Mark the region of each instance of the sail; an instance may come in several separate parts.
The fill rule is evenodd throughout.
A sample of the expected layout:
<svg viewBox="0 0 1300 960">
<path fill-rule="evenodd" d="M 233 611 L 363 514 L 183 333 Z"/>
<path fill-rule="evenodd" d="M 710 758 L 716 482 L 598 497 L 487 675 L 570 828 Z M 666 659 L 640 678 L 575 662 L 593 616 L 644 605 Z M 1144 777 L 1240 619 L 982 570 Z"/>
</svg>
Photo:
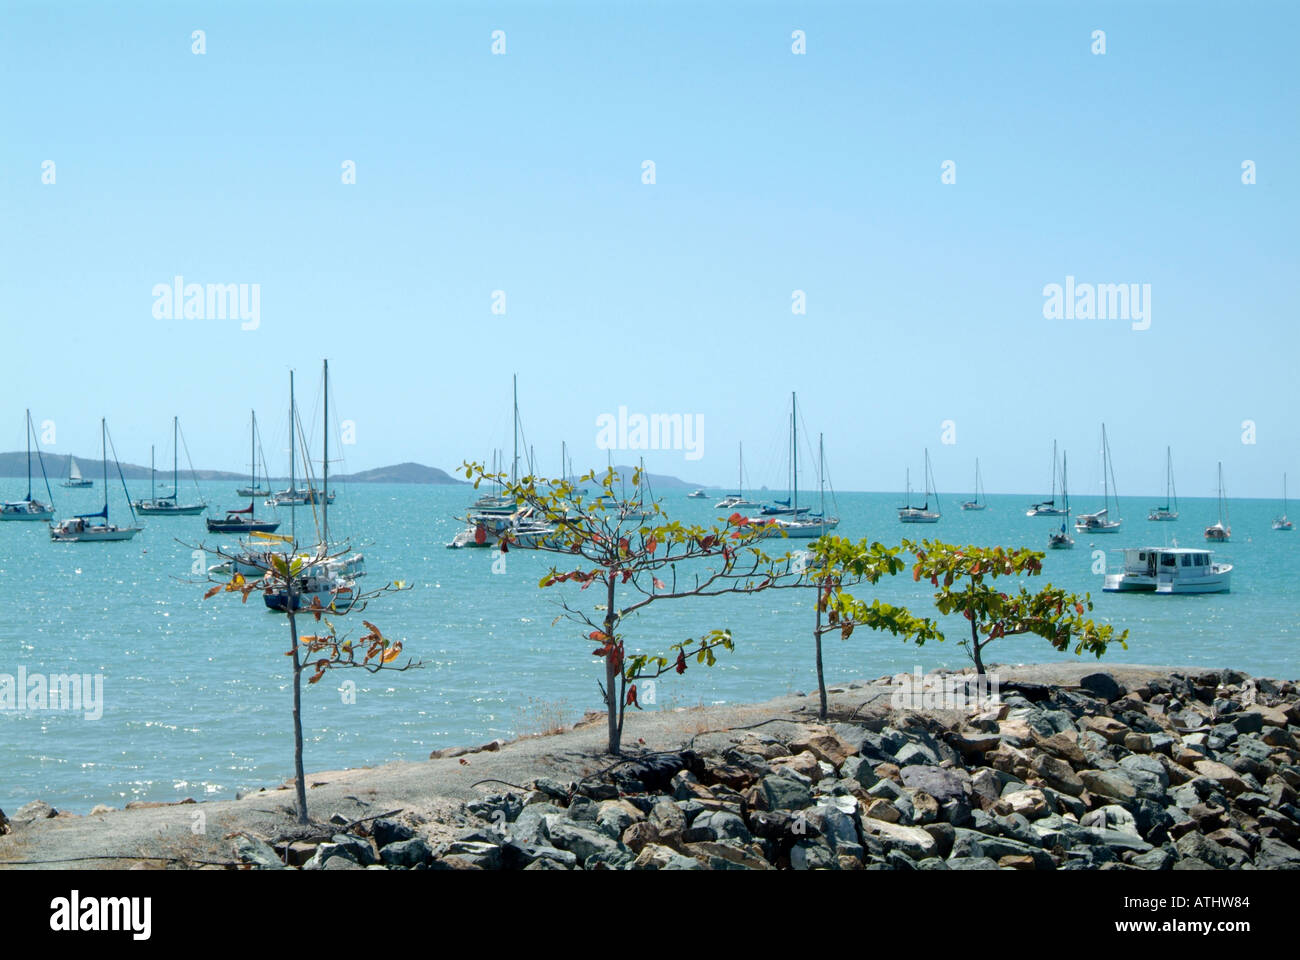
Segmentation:
<svg viewBox="0 0 1300 960">
<path fill-rule="evenodd" d="M 79 466 L 74 458 L 70 458 L 69 479 L 79 481 L 83 479 Z"/>
</svg>

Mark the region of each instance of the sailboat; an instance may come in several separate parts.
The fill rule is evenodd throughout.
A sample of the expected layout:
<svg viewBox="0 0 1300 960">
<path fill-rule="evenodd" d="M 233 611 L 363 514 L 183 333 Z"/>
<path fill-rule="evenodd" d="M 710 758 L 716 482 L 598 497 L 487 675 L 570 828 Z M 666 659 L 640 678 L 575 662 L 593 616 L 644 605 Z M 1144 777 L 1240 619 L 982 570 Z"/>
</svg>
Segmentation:
<svg viewBox="0 0 1300 960">
<path fill-rule="evenodd" d="M 237 488 L 235 496 L 252 498 L 257 497 L 265 498 L 271 496 L 269 477 L 260 435 L 256 426 L 255 412 L 254 411 L 252 430 L 254 437 L 256 459 L 251 463 L 251 480 L 250 485 Z M 257 484 L 257 472 L 256 467 L 259 459 L 261 463 L 263 480 L 267 482 L 264 486 Z"/>
<path fill-rule="evenodd" d="M 1068 524 L 1069 508 L 1067 471 L 1068 473 L 1067 455 L 1062 451 L 1061 466 L 1061 476 L 1062 508 L 1064 512 L 1060 528 L 1058 531 L 1049 534 L 1048 543 L 1049 548 L 1058 550 L 1073 549 L 1076 541 L 1068 535 Z"/>
<path fill-rule="evenodd" d="M 1293 530 L 1293 523 L 1287 518 L 1287 498 L 1286 475 L 1284 472 L 1284 486 L 1283 509 L 1282 514 L 1272 522 L 1272 529 L 1278 531 L 1289 531 Z"/>
<path fill-rule="evenodd" d="M 1080 514 L 1075 524 L 1075 530 L 1082 533 L 1103 534 L 1117 533 L 1122 525 L 1122 517 L 1114 520 L 1109 519 L 1110 499 L 1110 491 L 1114 485 L 1113 466 L 1110 456 L 1106 431 L 1104 423 L 1102 423 L 1102 438 L 1104 501 L 1103 509 L 1090 514 Z M 1117 491 L 1115 497 L 1116 514 L 1119 514 Z"/>
<path fill-rule="evenodd" d="M 320 504 L 322 497 L 332 503 L 335 495 L 327 491 L 316 491 L 308 481 L 307 489 L 299 489 L 295 483 L 294 460 L 297 451 L 295 427 L 296 407 L 293 383 L 293 371 L 290 375 L 291 394 L 290 415 L 290 445 L 289 449 L 290 465 L 289 487 L 277 492 L 265 501 L 265 505 L 276 507 L 284 505 L 289 507 Z"/>
<path fill-rule="evenodd" d="M 277 519 L 258 520 L 255 515 L 256 478 L 257 452 L 255 410 L 251 414 L 250 435 L 251 479 L 249 487 L 238 488 L 237 495 L 251 497 L 247 508 L 237 510 L 229 509 L 223 519 L 206 517 L 206 525 L 209 532 L 218 533 L 249 533 L 253 532 L 272 533 L 277 530 L 281 522 Z"/>
<path fill-rule="evenodd" d="M 1053 447 L 1052 468 L 1052 490 L 1050 499 L 1031 505 L 1025 515 L 1031 517 L 1048 516 L 1066 516 L 1066 511 L 1055 504 L 1058 459 L 1057 452 L 1057 444 L 1054 439 Z"/>
<path fill-rule="evenodd" d="M 173 440 L 174 456 L 172 492 L 169 496 L 157 497 L 155 489 L 154 449 L 151 445 L 151 497 L 146 500 L 142 499 L 134 501 L 133 506 L 139 513 L 147 515 L 196 515 L 202 513 L 206 507 L 200 496 L 199 503 L 182 505 L 178 501 L 179 492 L 178 477 L 179 431 L 178 417 L 174 417 L 174 435 Z M 194 478 L 193 464 L 190 462 L 191 477 Z"/>
<path fill-rule="evenodd" d="M 119 475 L 132 517 L 133 524 L 125 527 L 109 522 L 109 503 L 107 473 L 107 457 L 108 443 L 106 421 L 101 418 L 102 472 L 104 487 L 104 505 L 101 511 L 91 514 L 81 514 L 64 520 L 50 528 L 50 539 L 61 542 L 103 541 L 122 541 L 132 539 L 142 528 L 134 525 L 135 516 L 121 471 L 120 463 L 115 459 Z M 101 523 L 93 522 L 102 519 Z"/>
<path fill-rule="evenodd" d="M 933 477 L 927 448 L 925 452 L 925 501 L 922 507 L 911 506 L 910 469 L 907 474 L 907 498 L 908 504 L 898 509 L 898 517 L 900 522 L 907 523 L 937 523 L 941 516 L 941 511 L 938 504 L 937 493 L 934 489 Z M 936 501 L 936 507 L 934 511 L 929 510 L 929 500 L 932 495 Z"/>
<path fill-rule="evenodd" d="M 318 531 L 319 538 L 313 557 L 306 560 L 307 572 L 294 582 L 294 610 L 311 607 L 314 600 L 318 600 L 321 606 L 336 612 L 346 612 L 357 599 L 355 578 L 364 575 L 364 557 L 360 552 L 347 557 L 329 555 L 329 505 L 332 500 L 329 490 L 329 384 L 328 359 L 323 364 L 323 444 L 321 497 L 312 501 L 322 506 Z M 263 594 L 265 606 L 273 611 L 286 612 L 290 607 L 288 587 L 267 588 Z M 313 491 L 308 460 L 308 492 Z"/>
<path fill-rule="evenodd" d="M 1224 491 L 1222 463 L 1218 463 L 1218 479 L 1219 483 L 1218 494 L 1219 518 L 1218 522 L 1205 528 L 1205 537 L 1207 541 L 1227 542 L 1231 537 L 1230 521 L 1227 514 L 1227 506 Z"/>
<path fill-rule="evenodd" d="M 86 488 L 94 486 L 92 481 L 84 478 L 77 462 L 74 457 L 69 457 L 69 470 L 67 479 L 63 481 L 62 486 L 66 488 Z"/>
<path fill-rule="evenodd" d="M 35 432 L 29 409 L 27 410 L 25 423 L 27 447 L 27 492 L 24 500 L 0 503 L 0 521 L 17 520 L 31 520 L 48 521 L 53 517 L 52 496 L 38 443 L 37 454 L 50 503 L 46 504 L 33 498 L 32 493 L 32 469 L 31 457 L 32 439 Z"/>
<path fill-rule="evenodd" d="M 738 493 L 725 496 L 715 504 L 715 509 L 727 509 L 741 511 L 761 507 L 758 502 L 746 498 L 743 494 L 743 483 L 744 479 L 743 466 L 743 443 L 739 443 L 738 448 Z"/>
<path fill-rule="evenodd" d="M 792 392 L 791 439 L 792 471 L 792 502 L 795 512 L 790 517 L 777 517 L 772 522 L 790 538 L 811 539 L 820 537 L 838 527 L 839 517 L 827 516 L 825 500 L 825 464 L 823 435 L 819 434 L 819 484 L 821 505 L 819 514 L 801 515 L 798 505 L 797 468 L 798 453 L 797 438 L 797 415 L 795 405 L 795 396 Z"/>
<path fill-rule="evenodd" d="M 1171 448 L 1167 447 L 1167 486 L 1165 504 L 1154 508 L 1149 512 L 1148 521 L 1176 521 L 1178 517 L 1176 490 L 1174 484 L 1172 464 Z"/>
<path fill-rule="evenodd" d="M 976 463 L 975 484 L 975 495 L 973 499 L 962 503 L 960 507 L 964 510 L 984 510 L 987 506 L 986 500 L 980 499 L 984 496 L 980 471 L 979 461 L 977 457 Z"/>
<path fill-rule="evenodd" d="M 644 472 L 644 459 L 640 458 L 639 463 L 640 485 L 638 498 L 630 501 L 626 499 L 626 494 L 619 505 L 619 520 L 645 520 L 656 516 L 655 503 L 649 481 L 649 475 Z"/>
</svg>

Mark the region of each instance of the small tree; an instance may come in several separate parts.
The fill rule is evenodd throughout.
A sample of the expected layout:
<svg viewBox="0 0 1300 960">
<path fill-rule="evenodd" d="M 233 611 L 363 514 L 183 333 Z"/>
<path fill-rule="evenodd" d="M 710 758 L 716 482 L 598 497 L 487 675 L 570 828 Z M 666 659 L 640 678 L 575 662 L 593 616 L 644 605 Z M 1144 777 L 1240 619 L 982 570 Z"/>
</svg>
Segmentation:
<svg viewBox="0 0 1300 960">
<path fill-rule="evenodd" d="M 921 644 L 930 639 L 944 639 L 936 625 L 927 618 L 917 618 L 904 607 L 874 600 L 869 604 L 847 592 L 846 586 L 855 588 L 863 584 L 875 585 L 882 577 L 897 575 L 905 566 L 898 547 L 888 547 L 864 539 L 855 544 L 847 538 L 825 535 L 811 544 L 812 564 L 806 567 L 803 577 L 791 586 L 816 588 L 814 639 L 816 671 L 819 694 L 819 718 L 824 721 L 829 714 L 823 663 L 823 635 L 838 631 L 842 640 L 847 640 L 858 627 L 890 632 Z"/>
<path fill-rule="evenodd" d="M 1049 584 L 1035 593 L 1019 583 L 1014 593 L 999 591 L 992 582 L 1003 576 L 1036 576 L 1041 574 L 1044 553 L 1026 548 L 959 546 L 926 540 L 919 544 L 904 540 L 903 548 L 914 555 L 913 580 L 927 579 L 937 590 L 934 595 L 936 607 L 944 615 L 959 613 L 969 621 L 970 637 L 964 640 L 979 675 L 986 673 L 982 655 L 985 646 L 1003 636 L 1031 633 L 1045 638 L 1061 653 L 1073 646 L 1076 656 L 1087 650 L 1100 659 L 1112 641 L 1127 649 L 1128 629 L 1116 634 L 1112 625 L 1099 625 L 1084 616 L 1094 608 L 1088 592 L 1081 597 Z"/>
<path fill-rule="evenodd" d="M 375 673 L 384 670 L 404 671 L 423 664 L 409 660 L 402 666 L 393 665 L 402 652 L 402 641 L 390 641 L 373 622 L 361 620 L 367 632 L 354 638 L 340 634 L 327 615 L 339 617 L 363 612 L 371 599 L 387 593 L 408 589 L 401 581 L 367 591 L 357 591 L 338 578 L 326 604 L 313 594 L 310 603 L 302 601 L 303 587 L 317 577 L 329 577 L 347 551 L 300 553 L 295 545 L 285 553 L 269 550 L 261 554 L 234 555 L 199 545 L 200 549 L 231 564 L 232 574 L 228 582 L 216 584 L 205 593 L 204 600 L 220 593 L 238 593 L 246 604 L 250 594 L 259 591 L 284 595 L 284 612 L 289 628 L 290 648 L 284 655 L 292 657 L 294 761 L 298 822 L 309 823 L 303 761 L 303 741 L 301 703 L 302 675 L 307 668 L 314 671 L 307 679 L 309 686 L 318 682 L 330 669 L 353 668 Z M 325 627 L 313 635 L 300 636 L 297 620 L 304 614 Z M 249 577 L 237 572 L 236 563 L 255 568 L 258 575 Z"/>
<path fill-rule="evenodd" d="M 619 755 L 627 707 L 640 708 L 637 684 L 669 674 L 683 674 L 691 663 L 713 666 L 719 649 L 733 650 L 732 633 L 725 629 L 713 629 L 698 637 L 669 645 L 662 653 L 625 655 L 624 620 L 657 602 L 765 590 L 789 575 L 783 562 L 770 558 L 757 544 L 780 529 L 774 525 L 754 523 L 735 513 L 717 526 L 686 525 L 669 519 L 659 504 L 642 503 L 642 471 L 635 470 L 631 479 L 632 495 L 626 499 L 614 491 L 621 478 L 611 467 L 600 477 L 591 471 L 577 482 L 599 484 L 597 496 L 588 499 L 567 479 L 543 480 L 529 476 L 513 483 L 503 474 L 487 474 L 481 464 L 467 462 L 462 466 L 476 488 L 484 481 L 502 484 L 502 495 L 514 499 L 520 514 L 541 523 L 545 532 L 506 533 L 499 542 L 499 549 L 524 548 L 566 557 L 539 580 L 541 589 L 576 583 L 583 592 L 596 585 L 600 601 L 592 609 L 560 598 L 560 616 L 581 626 L 586 640 L 598 644 L 593 653 L 603 661 L 604 682 L 598 685 L 607 711 L 607 751 Z"/>
</svg>

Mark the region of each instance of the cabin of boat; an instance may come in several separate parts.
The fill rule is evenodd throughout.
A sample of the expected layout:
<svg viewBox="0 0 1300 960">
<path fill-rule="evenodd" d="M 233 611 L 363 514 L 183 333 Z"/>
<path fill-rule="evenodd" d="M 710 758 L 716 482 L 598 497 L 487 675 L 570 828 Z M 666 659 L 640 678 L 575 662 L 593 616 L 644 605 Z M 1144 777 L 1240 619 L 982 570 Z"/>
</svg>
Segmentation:
<svg viewBox="0 0 1300 960">
<path fill-rule="evenodd" d="M 1103 509 L 1094 513 L 1088 514 L 1080 514 L 1076 519 L 1075 527 L 1076 531 L 1084 533 L 1103 534 L 1116 533 L 1122 525 L 1122 521 L 1109 521 L 1108 516 L 1108 509 Z"/>
<path fill-rule="evenodd" d="M 1214 562 L 1210 550 L 1188 548 L 1149 547 L 1125 549 L 1123 572 L 1105 575 L 1103 590 L 1110 592 L 1151 592 L 1160 594 L 1220 593 L 1229 591 L 1232 565 Z"/>
</svg>

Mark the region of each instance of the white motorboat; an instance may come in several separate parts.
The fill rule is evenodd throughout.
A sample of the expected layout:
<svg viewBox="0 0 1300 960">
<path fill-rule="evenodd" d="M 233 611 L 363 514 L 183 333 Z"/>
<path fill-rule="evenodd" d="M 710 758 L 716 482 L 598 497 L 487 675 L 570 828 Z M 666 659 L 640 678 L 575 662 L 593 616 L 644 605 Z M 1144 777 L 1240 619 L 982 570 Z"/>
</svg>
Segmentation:
<svg viewBox="0 0 1300 960">
<path fill-rule="evenodd" d="M 1219 482 L 1218 497 L 1219 519 L 1216 523 L 1206 527 L 1204 532 L 1205 540 L 1213 542 L 1228 542 L 1231 536 L 1230 520 L 1228 516 L 1223 481 L 1222 462 L 1218 463 L 1218 478 Z"/>
<path fill-rule="evenodd" d="M 707 493 L 702 489 L 696 489 L 687 495 L 687 499 L 707 499 Z"/>
<path fill-rule="evenodd" d="M 1149 547 L 1124 550 L 1123 572 L 1105 575 L 1103 590 L 1110 592 L 1145 592 L 1162 594 L 1224 593 L 1230 590 L 1232 565 L 1214 562 L 1210 550 L 1169 547 Z"/>
<path fill-rule="evenodd" d="M 1102 468 L 1104 491 L 1104 505 L 1102 509 L 1093 513 L 1078 515 L 1075 525 L 1076 532 L 1092 534 L 1116 534 L 1122 526 L 1122 517 L 1112 520 L 1109 512 L 1111 497 L 1110 491 L 1114 487 L 1113 466 L 1110 457 L 1105 424 L 1102 423 Z M 1116 514 L 1119 509 L 1117 491 L 1115 497 Z"/>
<path fill-rule="evenodd" d="M 26 496 L 23 500 L 0 503 L 0 521 L 48 521 L 53 518 L 52 495 L 38 443 L 37 450 L 38 458 L 50 502 L 49 504 L 34 499 L 32 495 L 32 466 L 31 459 L 32 439 L 34 435 L 34 426 L 28 409 L 25 422 L 27 449 L 27 478 L 28 484 Z"/>
</svg>

